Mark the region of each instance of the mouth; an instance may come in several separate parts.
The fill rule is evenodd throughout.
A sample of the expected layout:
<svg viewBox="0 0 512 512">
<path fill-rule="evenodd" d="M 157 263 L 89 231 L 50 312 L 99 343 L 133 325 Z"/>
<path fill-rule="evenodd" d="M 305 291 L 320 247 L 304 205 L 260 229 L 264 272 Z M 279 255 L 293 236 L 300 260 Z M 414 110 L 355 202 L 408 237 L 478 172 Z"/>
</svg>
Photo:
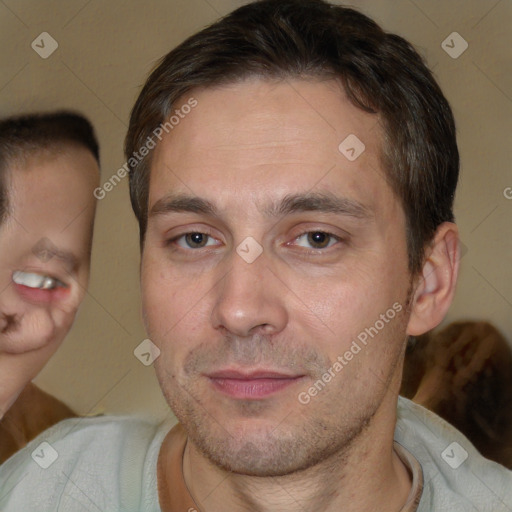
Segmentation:
<svg viewBox="0 0 512 512">
<path fill-rule="evenodd" d="M 23 298 L 35 303 L 44 302 L 50 302 L 56 299 L 68 297 L 69 293 L 69 288 L 63 283 L 57 279 L 49 276 L 43 273 L 15 271 L 12 276 L 12 283 L 15 288 Z"/>
<path fill-rule="evenodd" d="M 305 375 L 301 374 L 296 375 L 270 370 L 261 369 L 249 371 L 245 371 L 234 369 L 227 369 L 207 374 L 206 376 L 216 390 L 232 398 L 248 400 L 255 400 L 262 399 L 282 391 L 290 386 L 303 380 Z"/>
<path fill-rule="evenodd" d="M 51 289 L 53 286 L 53 279 L 48 276 L 40 274 L 28 272 L 16 271 L 13 274 L 12 279 L 14 283 L 24 286 L 28 288 L 39 289 Z"/>
</svg>

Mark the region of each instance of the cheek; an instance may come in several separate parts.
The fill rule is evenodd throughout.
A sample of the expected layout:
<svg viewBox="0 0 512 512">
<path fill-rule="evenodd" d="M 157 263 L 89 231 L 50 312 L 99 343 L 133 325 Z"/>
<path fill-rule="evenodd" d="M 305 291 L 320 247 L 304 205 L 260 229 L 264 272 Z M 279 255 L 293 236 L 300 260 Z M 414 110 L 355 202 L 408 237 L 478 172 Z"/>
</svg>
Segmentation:
<svg viewBox="0 0 512 512">
<path fill-rule="evenodd" d="M 199 324 L 196 318 L 199 310 L 204 307 L 205 295 L 206 291 L 195 279 L 180 278 L 172 273 L 167 266 L 155 264 L 148 259 L 143 262 L 141 277 L 141 286 L 143 315 L 148 333 L 155 337 L 156 343 L 163 344 L 177 337 L 181 338 L 183 332 L 193 334 Z"/>
<path fill-rule="evenodd" d="M 295 283 L 290 283 L 290 288 L 294 291 L 296 296 L 302 298 L 298 308 L 312 313 L 325 323 L 326 327 L 335 326 L 341 323 L 345 324 L 347 320 L 353 318 L 367 308 L 369 304 L 374 303 L 379 293 L 379 285 L 370 269 L 360 265 L 345 265 L 323 275 L 312 278 L 305 278 L 299 275 L 291 276 Z"/>
<path fill-rule="evenodd" d="M 323 346 L 331 358 L 336 357 L 350 346 L 351 341 L 367 328 L 371 326 L 397 302 L 403 301 L 406 283 L 397 276 L 393 276 L 384 271 L 385 266 L 360 265 L 332 276 L 323 282 L 318 281 L 313 284 L 303 283 L 295 288 L 299 297 L 307 297 L 302 304 L 297 304 L 294 316 L 310 339 L 318 341 L 318 346 Z"/>
</svg>

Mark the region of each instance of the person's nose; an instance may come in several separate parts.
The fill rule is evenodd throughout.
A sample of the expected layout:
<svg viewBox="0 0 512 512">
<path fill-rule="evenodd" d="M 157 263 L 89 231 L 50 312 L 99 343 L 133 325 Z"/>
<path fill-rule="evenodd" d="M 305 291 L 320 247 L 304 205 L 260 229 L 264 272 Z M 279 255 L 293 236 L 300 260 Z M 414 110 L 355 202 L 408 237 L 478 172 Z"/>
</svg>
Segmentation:
<svg viewBox="0 0 512 512">
<path fill-rule="evenodd" d="M 233 253 L 228 272 L 215 289 L 216 294 L 211 317 L 213 327 L 218 330 L 225 330 L 234 335 L 242 337 L 258 334 L 270 335 L 278 333 L 284 329 L 288 321 L 288 313 L 286 305 L 286 299 L 288 295 L 286 287 L 276 276 L 271 269 L 269 260 L 263 252 L 255 261 L 248 263 L 237 253 Z"/>
<path fill-rule="evenodd" d="M 30 304 L 25 301 L 9 286 L 0 293 L 0 350 L 4 350 L 11 353 L 22 353 L 40 348 L 52 341 L 56 333 L 56 327 L 49 309 L 43 305 Z"/>
</svg>

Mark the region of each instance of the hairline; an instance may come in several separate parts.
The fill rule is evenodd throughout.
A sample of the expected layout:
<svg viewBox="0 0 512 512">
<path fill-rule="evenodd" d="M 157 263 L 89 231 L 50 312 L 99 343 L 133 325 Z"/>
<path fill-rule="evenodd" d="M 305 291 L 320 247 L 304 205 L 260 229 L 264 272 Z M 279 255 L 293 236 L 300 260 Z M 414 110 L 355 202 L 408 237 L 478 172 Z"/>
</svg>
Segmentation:
<svg viewBox="0 0 512 512">
<path fill-rule="evenodd" d="M 69 156 L 72 151 L 76 151 L 83 150 L 91 155 L 99 171 L 99 162 L 92 150 L 86 145 L 74 140 L 62 139 L 57 139 L 44 144 L 24 147 L 17 145 L 15 150 L 4 159 L 2 168 L 0 168 L 0 193 L 3 211 L 0 211 L 0 228 L 12 216 L 12 205 L 10 199 L 10 194 L 12 187 L 12 174 L 14 169 L 18 169 L 22 172 L 27 172 L 32 160 L 40 156 L 48 160 L 52 160 L 62 157 Z"/>
</svg>

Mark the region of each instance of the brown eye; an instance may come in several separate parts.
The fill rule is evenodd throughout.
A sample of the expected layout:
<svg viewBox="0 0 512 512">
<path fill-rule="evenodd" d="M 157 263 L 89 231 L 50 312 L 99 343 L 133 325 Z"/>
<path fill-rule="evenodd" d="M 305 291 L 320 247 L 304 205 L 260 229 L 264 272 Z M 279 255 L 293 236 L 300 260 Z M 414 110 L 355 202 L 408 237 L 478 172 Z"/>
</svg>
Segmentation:
<svg viewBox="0 0 512 512">
<path fill-rule="evenodd" d="M 190 249 L 195 250 L 205 248 L 213 249 L 214 247 L 218 247 L 223 244 L 212 235 L 206 232 L 193 231 L 191 232 L 185 232 L 166 241 L 166 246 L 177 248 L 181 251 L 186 251 L 191 252 Z"/>
<path fill-rule="evenodd" d="M 185 241 L 187 245 L 191 248 L 199 248 L 204 247 L 207 243 L 208 239 L 208 235 L 202 233 L 197 232 L 193 233 L 189 233 L 185 235 Z"/>
<path fill-rule="evenodd" d="M 295 238 L 292 245 L 301 247 L 301 248 L 319 251 L 319 255 L 324 249 L 328 249 L 332 246 L 337 245 L 345 240 L 329 232 L 318 230 L 316 231 L 312 231 L 304 232 Z"/>
<path fill-rule="evenodd" d="M 315 248 L 319 249 L 327 247 L 333 235 L 319 231 L 316 232 L 311 232 L 307 234 L 307 240 L 310 245 Z"/>
</svg>

